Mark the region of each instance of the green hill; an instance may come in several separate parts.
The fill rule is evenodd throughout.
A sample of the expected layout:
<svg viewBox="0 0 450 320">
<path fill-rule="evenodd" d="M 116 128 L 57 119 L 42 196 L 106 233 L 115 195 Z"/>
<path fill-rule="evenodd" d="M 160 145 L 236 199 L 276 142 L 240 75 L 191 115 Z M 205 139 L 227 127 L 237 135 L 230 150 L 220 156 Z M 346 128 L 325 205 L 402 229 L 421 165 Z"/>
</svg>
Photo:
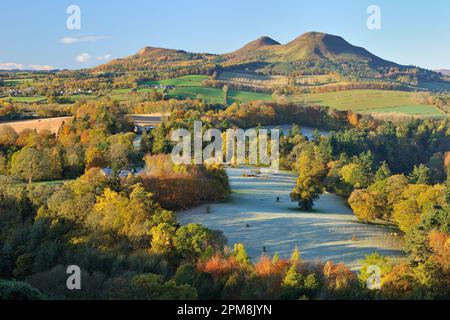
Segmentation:
<svg viewBox="0 0 450 320">
<path fill-rule="evenodd" d="M 308 32 L 286 44 L 282 44 L 268 37 L 261 37 L 230 53 L 221 55 L 204 53 L 192 53 L 180 50 L 146 47 L 131 56 L 113 61 L 90 70 L 96 73 L 138 72 L 143 73 L 152 80 L 168 79 L 186 75 L 200 74 L 207 75 L 219 75 L 219 81 L 222 72 L 232 72 L 244 75 L 242 79 L 249 75 L 268 76 L 281 76 L 288 77 L 294 80 L 286 83 L 295 85 L 298 77 L 308 75 L 316 76 L 333 74 L 334 79 L 356 82 L 370 81 L 375 82 L 388 82 L 400 86 L 419 87 L 424 83 L 441 81 L 441 74 L 413 66 L 406 66 L 382 59 L 361 47 L 355 46 L 338 36 L 316 32 Z"/>
</svg>

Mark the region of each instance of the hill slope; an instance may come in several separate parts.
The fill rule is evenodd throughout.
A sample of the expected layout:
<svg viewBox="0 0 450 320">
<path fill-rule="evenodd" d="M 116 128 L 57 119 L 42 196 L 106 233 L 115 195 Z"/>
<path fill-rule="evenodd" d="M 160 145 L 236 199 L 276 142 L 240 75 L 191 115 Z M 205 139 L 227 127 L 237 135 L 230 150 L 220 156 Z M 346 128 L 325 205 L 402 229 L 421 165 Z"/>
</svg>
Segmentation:
<svg viewBox="0 0 450 320">
<path fill-rule="evenodd" d="M 417 84 L 421 81 L 439 80 L 439 75 L 434 72 L 410 66 L 404 66 L 382 59 L 363 48 L 352 45 L 341 37 L 317 32 L 308 32 L 284 45 L 268 37 L 261 37 L 230 53 L 221 55 L 202 53 L 191 53 L 180 50 L 146 47 L 134 55 L 123 59 L 119 59 L 90 70 L 96 72 L 119 72 L 140 71 L 148 73 L 149 77 L 156 79 L 168 78 L 190 74 L 211 74 L 215 71 L 221 72 L 226 71 L 248 74 L 293 76 L 306 75 L 325 75 L 333 72 L 345 77 L 362 80 L 375 79 L 396 80 L 403 76 L 403 78 Z"/>
</svg>

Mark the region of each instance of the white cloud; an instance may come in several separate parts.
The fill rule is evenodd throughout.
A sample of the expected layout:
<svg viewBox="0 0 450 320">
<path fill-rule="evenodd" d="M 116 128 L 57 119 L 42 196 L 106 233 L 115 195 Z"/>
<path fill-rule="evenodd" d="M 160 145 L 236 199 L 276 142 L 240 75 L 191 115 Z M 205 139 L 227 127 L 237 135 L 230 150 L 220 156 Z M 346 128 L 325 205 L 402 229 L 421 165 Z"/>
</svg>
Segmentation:
<svg viewBox="0 0 450 320">
<path fill-rule="evenodd" d="M 106 55 L 101 55 L 96 57 L 97 60 L 100 61 L 106 61 L 111 59 L 112 57 L 112 55 L 110 54 L 104 54 Z"/>
<path fill-rule="evenodd" d="M 12 62 L 9 62 L 5 63 L 0 63 L 0 70 L 16 70 L 14 69 L 21 70 L 36 70 L 36 71 L 40 70 L 45 71 L 53 70 L 57 69 L 54 66 L 46 65 L 29 64 L 27 65 L 19 63 Z"/>
<path fill-rule="evenodd" d="M 0 63 L 0 70 L 9 70 L 20 69 L 24 69 L 25 67 L 25 65 L 19 63 L 11 62 L 8 62 L 4 63 Z"/>
<path fill-rule="evenodd" d="M 39 70 L 46 71 L 55 70 L 55 68 L 54 66 L 46 65 L 40 65 L 30 64 L 29 67 L 30 69 L 35 70 Z"/>
<path fill-rule="evenodd" d="M 59 40 L 60 43 L 64 44 L 68 44 L 68 45 L 77 43 L 86 42 L 96 42 L 102 40 L 112 38 L 108 36 L 80 36 L 78 37 L 65 37 Z"/>
<path fill-rule="evenodd" d="M 90 54 L 86 53 L 82 53 L 77 56 L 76 56 L 75 60 L 80 63 L 88 63 L 92 58 L 92 56 Z"/>
</svg>

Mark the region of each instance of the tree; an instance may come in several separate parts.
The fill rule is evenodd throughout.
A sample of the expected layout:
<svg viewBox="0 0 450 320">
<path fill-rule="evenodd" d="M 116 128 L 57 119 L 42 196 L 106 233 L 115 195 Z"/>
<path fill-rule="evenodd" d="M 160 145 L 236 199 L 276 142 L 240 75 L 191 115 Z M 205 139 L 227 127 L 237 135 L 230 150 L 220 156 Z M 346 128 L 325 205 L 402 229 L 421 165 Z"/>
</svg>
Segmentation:
<svg viewBox="0 0 450 320">
<path fill-rule="evenodd" d="M 105 152 L 96 146 L 91 146 L 86 150 L 85 157 L 86 167 L 87 169 L 94 168 L 96 167 L 101 168 L 106 166 L 108 162 L 106 157 Z"/>
<path fill-rule="evenodd" d="M 14 129 L 12 127 L 8 126 L 1 126 L 0 129 L 0 149 L 4 148 L 6 149 L 14 145 L 15 144 L 17 139 L 18 139 L 18 135 Z"/>
<path fill-rule="evenodd" d="M 449 163 L 447 173 L 446 190 L 446 202 L 449 207 L 450 205 L 450 165 Z"/>
<path fill-rule="evenodd" d="M 142 135 L 140 144 L 140 148 L 141 152 L 145 153 L 145 154 L 150 152 L 152 151 L 152 147 L 153 141 L 152 134 L 147 132 L 148 131 L 144 129 Z"/>
<path fill-rule="evenodd" d="M 108 157 L 112 168 L 116 171 L 119 171 L 125 167 L 129 162 L 131 155 L 134 150 L 133 141 L 135 137 L 135 133 L 127 133 L 123 134 L 117 134 L 110 137 L 106 140 L 109 144 Z"/>
<path fill-rule="evenodd" d="M 299 173 L 296 186 L 291 193 L 291 197 L 292 201 L 297 201 L 300 207 L 304 210 L 312 210 L 314 201 L 316 200 L 323 191 L 323 180 L 327 172 L 326 165 L 326 161 L 318 151 L 318 147 L 311 145 L 307 145 L 304 150 L 302 150 L 297 160 L 296 167 Z"/>
<path fill-rule="evenodd" d="M 157 299 L 164 300 L 193 300 L 197 299 L 197 292 L 192 286 L 184 284 L 182 285 L 178 285 L 173 281 L 167 281 L 166 283 L 161 275 L 153 274 L 141 274 L 133 277 L 131 282 L 132 292 L 132 296 L 126 298 L 131 298 L 143 300 L 153 300 Z"/>
<path fill-rule="evenodd" d="M 161 223 L 154 227 L 150 230 L 150 234 L 152 238 L 151 241 L 151 248 L 153 252 L 160 254 L 170 254 L 173 247 L 173 236 L 175 233 L 176 228 L 172 225 L 167 223 Z"/>
<path fill-rule="evenodd" d="M 247 253 L 243 244 L 241 243 L 239 243 L 234 245 L 233 254 L 235 257 L 237 262 L 243 267 L 250 265 L 250 259 Z"/>
<path fill-rule="evenodd" d="M 382 199 L 378 193 L 365 190 L 360 190 L 356 189 L 351 195 L 348 200 L 348 202 L 358 219 L 365 222 L 373 222 L 376 218 L 381 218 L 386 210 L 386 202 Z"/>
<path fill-rule="evenodd" d="M 382 181 L 390 177 L 392 174 L 387 163 L 386 162 L 382 162 L 382 163 L 375 174 L 375 181 Z"/>
<path fill-rule="evenodd" d="M 189 225 L 180 227 L 176 232 L 174 240 L 175 247 L 182 255 L 191 260 L 195 260 L 200 257 L 207 248 L 211 246 L 217 250 L 222 248 L 224 244 L 222 239 L 217 237 L 214 233 L 203 226 L 196 224 L 189 224 Z"/>
<path fill-rule="evenodd" d="M 369 266 L 375 266 L 379 267 L 381 272 L 380 276 L 381 286 L 383 285 L 383 281 L 384 277 L 392 271 L 392 265 L 389 260 L 389 259 L 377 253 L 373 253 L 365 256 L 365 259 L 361 260 L 360 263 L 362 266 L 360 271 L 358 277 L 362 286 L 366 288 L 367 280 L 372 275 L 368 271 Z"/>
<path fill-rule="evenodd" d="M 443 206 L 445 199 L 445 191 L 444 186 L 440 185 L 430 186 L 422 184 L 414 184 L 408 186 L 401 195 L 401 200 L 394 204 L 393 216 L 400 229 L 404 232 L 409 234 L 413 231 L 415 226 L 420 222 L 421 214 L 435 206 Z"/>
<path fill-rule="evenodd" d="M 0 150 L 0 175 L 7 175 L 7 163 L 6 158 Z"/>
<path fill-rule="evenodd" d="M 154 243 L 158 250 L 167 245 L 167 237 L 169 233 L 173 233 L 174 229 L 169 228 L 173 221 L 171 215 L 160 207 L 159 204 L 153 202 L 152 198 L 152 194 L 145 191 L 141 184 L 132 185 L 129 196 L 122 192 L 116 192 L 107 187 L 102 195 L 98 197 L 91 214 L 87 218 L 87 222 L 90 226 L 108 231 L 113 231 L 120 235 L 125 236 L 139 247 L 148 247 L 150 234 L 154 236 Z M 160 226 L 155 229 L 150 229 L 158 225 Z"/>
<path fill-rule="evenodd" d="M 297 288 L 301 287 L 302 281 L 302 276 L 297 270 L 297 266 L 293 264 L 289 269 L 286 274 L 282 282 L 282 285 L 286 287 Z"/>
<path fill-rule="evenodd" d="M 169 153 L 170 151 L 170 147 L 171 145 L 169 139 L 168 141 L 169 128 L 167 128 L 165 123 L 164 121 L 152 131 L 153 138 L 152 153 L 154 154 L 165 153 Z"/>
<path fill-rule="evenodd" d="M 426 166 L 422 164 L 418 165 L 420 166 L 414 166 L 414 168 L 412 172 L 409 177 L 411 183 L 418 184 L 429 184 L 431 180 L 430 173 L 430 169 Z"/>
<path fill-rule="evenodd" d="M 359 157 L 354 157 L 352 162 L 346 166 L 342 167 L 341 172 L 342 178 L 345 182 L 350 184 L 358 189 L 367 188 L 372 182 L 373 174 L 372 176 L 373 157 L 370 151 L 366 153 L 362 153 Z"/>
<path fill-rule="evenodd" d="M 299 299 L 308 298 L 312 297 L 319 287 L 319 283 L 314 273 L 306 276 L 298 272 L 296 264 L 292 264 L 286 273 L 282 281 L 282 287 L 284 291 L 281 297 L 283 299 Z"/>
<path fill-rule="evenodd" d="M 224 98 L 224 106 L 227 107 L 228 105 L 228 91 L 229 89 L 227 85 L 225 85 L 223 86 Z"/>
<path fill-rule="evenodd" d="M 50 159 L 45 152 L 36 149 L 32 147 L 26 147 L 21 150 L 17 152 L 12 156 L 11 165 L 11 174 L 15 175 L 31 183 L 34 181 L 39 181 L 49 179 L 56 177 L 61 174 L 62 168 L 60 167 L 58 168 L 59 172 L 55 172 L 51 165 Z"/>
<path fill-rule="evenodd" d="M 4 301 L 11 300 L 43 300 L 48 298 L 38 290 L 25 282 L 21 282 L 13 280 L 12 281 L 8 280 L 0 280 L 0 300 Z"/>
<path fill-rule="evenodd" d="M 291 255 L 290 260 L 291 263 L 296 265 L 300 263 L 301 261 L 301 256 L 300 251 L 298 247 L 299 246 L 295 246 L 295 247 Z"/>
</svg>

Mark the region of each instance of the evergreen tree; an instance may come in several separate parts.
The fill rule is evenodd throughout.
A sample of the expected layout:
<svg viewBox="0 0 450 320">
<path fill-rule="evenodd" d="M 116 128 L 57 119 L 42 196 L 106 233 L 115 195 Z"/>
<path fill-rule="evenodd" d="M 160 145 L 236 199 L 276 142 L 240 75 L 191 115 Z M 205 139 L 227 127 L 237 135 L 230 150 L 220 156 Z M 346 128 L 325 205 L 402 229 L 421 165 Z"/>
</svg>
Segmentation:
<svg viewBox="0 0 450 320">
<path fill-rule="evenodd" d="M 243 244 L 241 243 L 239 243 L 234 245 L 233 254 L 238 262 L 241 266 L 246 266 L 250 264 L 250 259 L 247 253 Z"/>
<path fill-rule="evenodd" d="M 420 166 L 414 166 L 414 168 L 412 172 L 409 177 L 411 183 L 418 184 L 430 184 L 430 171 L 428 167 L 423 164 L 418 165 Z"/>
<path fill-rule="evenodd" d="M 385 180 L 386 179 L 392 175 L 392 174 L 387 163 L 386 162 L 382 162 L 379 168 L 375 174 L 375 180 L 376 182 Z"/>
<path fill-rule="evenodd" d="M 450 165 L 449 163 L 447 173 L 446 190 L 446 201 L 449 206 L 450 206 Z"/>
<path fill-rule="evenodd" d="M 298 264 L 301 260 L 301 255 L 298 246 L 295 246 L 295 247 L 291 255 L 290 260 L 292 264 Z"/>
</svg>

